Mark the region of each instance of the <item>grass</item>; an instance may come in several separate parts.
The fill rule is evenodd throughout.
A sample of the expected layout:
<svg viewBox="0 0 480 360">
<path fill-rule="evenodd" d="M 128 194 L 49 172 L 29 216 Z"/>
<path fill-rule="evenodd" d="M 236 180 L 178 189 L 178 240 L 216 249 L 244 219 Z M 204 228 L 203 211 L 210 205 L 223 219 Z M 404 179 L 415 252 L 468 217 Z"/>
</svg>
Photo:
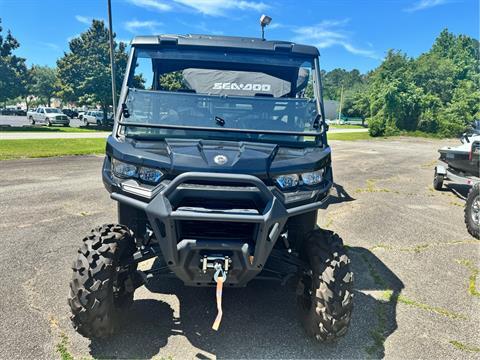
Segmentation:
<svg viewBox="0 0 480 360">
<path fill-rule="evenodd" d="M 376 310 L 377 320 L 377 325 L 374 330 L 369 331 L 373 341 L 373 345 L 366 347 L 365 350 L 370 358 L 375 358 L 375 354 L 381 352 L 384 347 L 384 344 L 386 340 L 386 336 L 385 334 L 387 326 L 387 304 L 379 304 Z"/>
<path fill-rule="evenodd" d="M 65 334 L 61 334 L 61 338 L 60 342 L 56 345 L 56 350 L 59 354 L 61 359 L 64 360 L 74 360 L 74 358 L 70 353 L 68 349 L 68 339 L 66 335 Z"/>
<path fill-rule="evenodd" d="M 456 260 L 456 262 L 462 265 L 463 265 L 469 269 L 471 273 L 470 272 L 468 291 L 470 295 L 475 296 L 480 296 L 480 290 L 479 292 L 476 288 L 477 275 L 478 276 L 480 272 L 480 269 L 476 268 L 470 260 L 466 260 L 465 259 L 461 260 Z"/>
<path fill-rule="evenodd" d="M 377 188 L 376 184 L 378 180 L 371 179 L 367 179 L 366 184 L 366 188 L 357 188 L 354 193 L 379 193 L 377 192 L 389 193 L 393 192 L 398 194 L 399 192 L 395 190 L 391 190 L 387 188 Z"/>
<path fill-rule="evenodd" d="M 400 303 L 430 312 L 447 317 L 453 319 L 458 319 L 465 320 L 468 318 L 461 314 L 439 307 L 434 306 L 416 301 L 399 294 L 398 295 L 394 294 L 388 294 L 391 292 L 386 291 L 384 296 L 387 300 L 391 300 L 392 296 L 396 297 L 396 301 Z"/>
<path fill-rule="evenodd" d="M 416 137 L 429 138 L 440 139 L 444 139 L 445 137 L 440 134 L 430 133 L 425 132 L 417 130 L 415 131 L 400 131 L 395 135 L 401 136 Z"/>
<path fill-rule="evenodd" d="M 27 158 L 52 157 L 55 156 L 76 155 L 101 154 L 105 152 L 106 139 L 60 139 L 8 140 L 0 141 L 0 160 L 5 160 Z"/>
<path fill-rule="evenodd" d="M 0 132 L 44 132 L 48 133 L 53 132 L 61 132 L 76 133 L 91 132 L 104 131 L 106 130 L 97 127 L 93 128 L 89 128 L 81 127 L 82 128 L 74 127 L 64 127 L 54 126 L 50 127 L 44 126 L 0 126 Z"/>
<path fill-rule="evenodd" d="M 462 343 L 458 341 L 452 340 L 453 341 L 449 341 L 449 343 L 459 350 L 466 352 L 480 352 L 480 347 L 473 346 L 465 344 Z"/>
<path fill-rule="evenodd" d="M 370 136 L 368 132 L 352 132 L 348 133 L 329 133 L 328 136 L 328 140 L 346 140 L 350 141 L 355 140 L 369 140 L 374 139 L 374 138 Z"/>
<path fill-rule="evenodd" d="M 389 251 L 396 251 L 412 253 L 420 253 L 429 249 L 434 249 L 441 246 L 463 245 L 466 244 L 478 244 L 478 240 L 457 240 L 453 241 L 446 241 L 431 243 L 420 244 L 404 247 L 396 247 L 389 245 L 380 243 L 373 246 L 368 249 L 373 252 L 380 250 Z M 478 274 L 478 268 L 476 273 L 474 268 L 470 261 L 466 260 L 457 260 L 457 263 L 464 265 L 470 268 L 474 277 L 475 281 Z M 468 266 L 472 266 L 471 268 Z"/>
<path fill-rule="evenodd" d="M 330 123 L 329 128 L 334 129 L 364 129 L 366 128 L 360 125 L 353 125 L 349 124 L 343 125 L 331 124 Z"/>
</svg>

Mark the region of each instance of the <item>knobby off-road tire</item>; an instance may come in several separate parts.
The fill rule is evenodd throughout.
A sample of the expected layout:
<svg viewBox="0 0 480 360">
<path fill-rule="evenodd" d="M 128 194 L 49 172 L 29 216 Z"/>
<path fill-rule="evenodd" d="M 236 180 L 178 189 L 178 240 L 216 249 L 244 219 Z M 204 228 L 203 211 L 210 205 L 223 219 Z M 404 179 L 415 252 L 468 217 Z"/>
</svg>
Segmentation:
<svg viewBox="0 0 480 360">
<path fill-rule="evenodd" d="M 475 238 L 480 240 L 480 226 L 479 222 L 480 216 L 480 183 L 476 183 L 470 190 L 468 194 L 464 212 L 464 218 L 467 229 L 470 234 Z"/>
<path fill-rule="evenodd" d="M 72 314 L 71 318 L 74 328 L 81 334 L 89 338 L 98 337 L 107 337 L 114 332 L 120 309 L 124 309 L 133 303 L 133 288 L 131 284 L 131 276 L 136 270 L 136 265 L 120 266 L 124 260 L 130 257 L 135 252 L 136 248 L 131 231 L 126 226 L 110 224 L 99 227 L 91 231 L 90 235 L 83 239 L 83 244 L 78 251 L 77 258 L 73 264 L 73 276 L 70 285 L 70 295 L 68 299 Z"/>
<path fill-rule="evenodd" d="M 353 306 L 353 274 L 350 270 L 350 261 L 345 251 L 341 238 L 336 234 L 330 231 L 316 229 L 308 234 L 305 240 L 302 257 L 309 265 L 309 269 L 303 272 L 300 278 L 297 289 L 297 303 L 300 315 L 300 319 L 308 335 L 319 341 L 333 341 L 346 334 L 350 322 Z"/>
</svg>

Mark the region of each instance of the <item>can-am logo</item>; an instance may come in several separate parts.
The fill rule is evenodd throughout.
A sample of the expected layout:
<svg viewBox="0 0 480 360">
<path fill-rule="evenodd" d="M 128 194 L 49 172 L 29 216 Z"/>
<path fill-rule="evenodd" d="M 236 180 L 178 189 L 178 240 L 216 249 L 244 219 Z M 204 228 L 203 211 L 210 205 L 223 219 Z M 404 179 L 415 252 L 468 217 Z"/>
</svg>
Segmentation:
<svg viewBox="0 0 480 360">
<path fill-rule="evenodd" d="M 230 82 L 220 83 L 222 82 L 218 83 L 214 83 L 213 90 L 230 90 L 249 91 L 253 91 L 270 92 L 271 90 L 271 85 L 269 84 L 242 83 Z"/>
</svg>

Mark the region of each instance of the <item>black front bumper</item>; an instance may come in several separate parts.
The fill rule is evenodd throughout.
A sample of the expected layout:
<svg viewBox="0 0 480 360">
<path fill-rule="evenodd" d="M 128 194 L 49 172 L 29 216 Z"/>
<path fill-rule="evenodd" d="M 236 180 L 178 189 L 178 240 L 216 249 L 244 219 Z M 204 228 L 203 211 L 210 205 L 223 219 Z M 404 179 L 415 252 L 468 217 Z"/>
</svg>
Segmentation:
<svg viewBox="0 0 480 360">
<path fill-rule="evenodd" d="M 226 283 L 230 286 L 243 286 L 261 272 L 277 240 L 289 217 L 318 209 L 326 200 L 331 185 L 331 181 L 326 181 L 319 201 L 287 209 L 282 202 L 259 178 L 250 175 L 188 172 L 177 177 L 147 203 L 118 192 L 112 192 L 111 197 L 121 203 L 141 210 L 145 212 L 162 252 L 165 261 L 171 271 L 187 285 L 202 286 L 213 284 L 212 271 L 203 272 L 201 266 L 202 259 L 206 256 L 228 257 L 232 260 Z M 213 228 L 217 223 L 230 224 L 232 229 L 237 229 L 236 225 L 241 224 L 250 225 L 252 230 L 251 241 L 235 241 L 231 239 L 207 238 L 190 234 L 186 236 L 179 229 L 179 225 L 186 222 L 191 223 L 202 222 Z M 237 208 L 201 206 L 213 199 L 222 204 L 237 203 Z M 238 206 L 238 200 L 242 200 L 254 206 Z M 206 183 L 222 184 L 220 186 L 195 186 Z M 185 199 L 198 199 L 192 205 Z"/>
</svg>

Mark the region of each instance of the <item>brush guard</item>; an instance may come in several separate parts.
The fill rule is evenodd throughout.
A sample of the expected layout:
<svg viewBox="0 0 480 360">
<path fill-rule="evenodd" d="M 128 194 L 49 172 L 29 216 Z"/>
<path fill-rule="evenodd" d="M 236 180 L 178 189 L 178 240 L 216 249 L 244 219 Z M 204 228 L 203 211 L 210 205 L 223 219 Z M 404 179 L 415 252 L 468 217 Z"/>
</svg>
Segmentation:
<svg viewBox="0 0 480 360">
<path fill-rule="evenodd" d="M 205 173 L 187 172 L 174 179 L 157 195 L 148 203 L 117 193 L 110 194 L 113 199 L 145 211 L 168 268 L 188 286 L 214 286 L 214 262 L 218 261 L 228 264 L 228 278 L 225 285 L 232 286 L 244 286 L 262 271 L 273 248 L 287 220 L 291 216 L 317 209 L 321 206 L 322 202 L 317 202 L 287 210 L 283 204 L 260 179 L 254 176 L 241 174 Z M 182 239 L 179 224 L 183 221 L 217 223 L 215 222 L 254 224 L 253 239 L 249 242 L 218 238 L 205 238 L 201 236 Z M 245 208 L 229 208 L 228 206 L 212 207 L 192 206 L 185 199 L 203 199 L 205 203 L 214 200 L 221 204 L 228 204 L 240 199 L 246 200 L 255 205 L 255 209 Z"/>
</svg>

